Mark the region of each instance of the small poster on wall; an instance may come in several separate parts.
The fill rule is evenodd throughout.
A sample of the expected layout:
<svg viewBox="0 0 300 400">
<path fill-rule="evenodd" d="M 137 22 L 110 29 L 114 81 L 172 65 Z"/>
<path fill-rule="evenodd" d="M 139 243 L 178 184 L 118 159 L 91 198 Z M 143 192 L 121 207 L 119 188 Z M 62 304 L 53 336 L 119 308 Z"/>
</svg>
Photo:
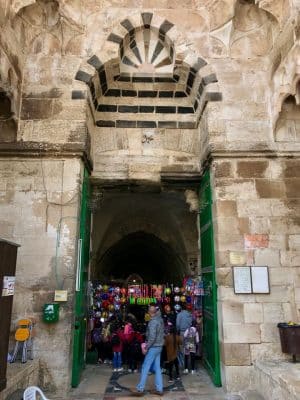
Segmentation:
<svg viewBox="0 0 300 400">
<path fill-rule="evenodd" d="M 2 294 L 3 298 L 5 296 L 12 296 L 14 295 L 15 281 L 15 276 L 4 276 L 3 279 Z"/>
<path fill-rule="evenodd" d="M 233 270 L 234 291 L 237 294 L 247 294 L 252 293 L 251 276 L 251 272 L 249 267 L 234 267 Z"/>
<path fill-rule="evenodd" d="M 270 293 L 269 282 L 268 267 L 266 266 L 261 266 L 257 267 L 251 267 L 252 287 L 253 293 L 262 294 L 266 294 Z"/>
</svg>

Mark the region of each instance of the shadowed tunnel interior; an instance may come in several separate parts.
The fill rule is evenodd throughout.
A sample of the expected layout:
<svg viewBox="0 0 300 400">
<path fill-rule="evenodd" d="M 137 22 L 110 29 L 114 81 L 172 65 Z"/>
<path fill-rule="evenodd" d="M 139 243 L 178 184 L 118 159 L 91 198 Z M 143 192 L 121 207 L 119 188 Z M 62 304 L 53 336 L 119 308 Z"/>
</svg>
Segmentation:
<svg viewBox="0 0 300 400">
<path fill-rule="evenodd" d="M 102 281 L 119 281 L 119 285 L 133 273 L 140 275 L 145 283 L 182 283 L 182 278 L 190 273 L 190 262 L 198 258 L 198 249 L 197 214 L 190 211 L 184 192 L 129 192 L 109 191 L 104 193 L 101 205 L 93 215 L 91 271 L 91 279 Z"/>
<path fill-rule="evenodd" d="M 184 262 L 172 247 L 154 235 L 140 231 L 134 233 L 128 234 L 111 247 L 103 256 L 99 262 L 99 267 L 104 275 L 110 279 L 126 279 L 130 274 L 135 273 L 139 274 L 143 279 L 143 281 L 148 283 L 173 282 L 171 283 L 181 282 L 186 270 Z"/>
</svg>

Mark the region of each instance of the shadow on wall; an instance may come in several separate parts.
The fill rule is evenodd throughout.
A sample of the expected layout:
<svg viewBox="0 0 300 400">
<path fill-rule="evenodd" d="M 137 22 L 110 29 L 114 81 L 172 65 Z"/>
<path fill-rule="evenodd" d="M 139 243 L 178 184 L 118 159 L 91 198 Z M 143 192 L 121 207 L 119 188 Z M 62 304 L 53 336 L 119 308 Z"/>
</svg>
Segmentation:
<svg viewBox="0 0 300 400">
<path fill-rule="evenodd" d="M 17 126 L 16 122 L 13 117 L 13 114 L 11 110 L 11 101 L 7 94 L 0 89 L 0 142 L 15 142 L 17 135 Z"/>
</svg>

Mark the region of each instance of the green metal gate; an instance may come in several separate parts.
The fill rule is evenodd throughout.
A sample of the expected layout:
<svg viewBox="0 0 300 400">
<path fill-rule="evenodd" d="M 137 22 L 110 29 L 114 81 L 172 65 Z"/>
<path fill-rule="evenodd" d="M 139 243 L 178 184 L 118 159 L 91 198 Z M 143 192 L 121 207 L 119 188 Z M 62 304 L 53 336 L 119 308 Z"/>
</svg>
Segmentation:
<svg viewBox="0 0 300 400">
<path fill-rule="evenodd" d="M 84 173 L 82 191 L 80 221 L 80 233 L 78 243 L 77 265 L 75 301 L 75 318 L 73 336 L 73 355 L 72 376 L 71 387 L 77 387 L 80 381 L 81 372 L 85 366 L 86 342 L 87 318 L 87 293 L 88 273 L 90 246 L 90 234 L 91 214 L 88 207 L 89 193 L 89 173 L 85 168 Z"/>
<path fill-rule="evenodd" d="M 212 197 L 210 181 L 210 172 L 208 169 L 204 174 L 200 186 L 200 191 L 199 195 L 200 205 L 200 228 L 201 250 L 201 265 L 202 277 L 204 284 L 203 311 L 203 356 L 204 364 L 212 378 L 213 381 L 216 386 L 221 386 L 220 360 L 218 332 L 217 301 L 217 287 L 215 273 L 214 239 L 212 213 Z"/>
</svg>

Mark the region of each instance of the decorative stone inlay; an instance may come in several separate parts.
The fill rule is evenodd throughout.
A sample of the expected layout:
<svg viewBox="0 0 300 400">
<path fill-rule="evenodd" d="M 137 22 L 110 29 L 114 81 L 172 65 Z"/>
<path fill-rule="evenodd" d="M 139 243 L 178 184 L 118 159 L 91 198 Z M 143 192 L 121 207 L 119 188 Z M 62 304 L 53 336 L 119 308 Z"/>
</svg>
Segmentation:
<svg viewBox="0 0 300 400">
<path fill-rule="evenodd" d="M 93 77 L 83 70 L 78 71 L 76 78 L 88 84 L 90 91 L 89 100 L 94 110 L 96 126 L 141 127 L 164 127 L 179 128 L 184 125 L 186 129 L 195 128 L 208 101 L 220 101 L 222 97 L 218 89 L 216 75 L 204 59 L 192 56 L 186 58 L 189 62 L 176 59 L 176 50 L 174 44 L 169 35 L 174 25 L 167 20 L 162 21 L 159 26 L 151 26 L 152 13 L 142 13 L 140 24 L 136 27 L 130 19 L 123 20 L 120 24 L 127 32 L 123 38 L 119 33 L 112 32 L 107 39 L 118 47 L 118 57 L 103 63 L 95 54 L 86 62 L 95 68 L 96 73 Z M 142 117 L 142 113 L 151 114 L 151 118 Z M 163 114 L 165 118 L 159 118 Z"/>
</svg>

